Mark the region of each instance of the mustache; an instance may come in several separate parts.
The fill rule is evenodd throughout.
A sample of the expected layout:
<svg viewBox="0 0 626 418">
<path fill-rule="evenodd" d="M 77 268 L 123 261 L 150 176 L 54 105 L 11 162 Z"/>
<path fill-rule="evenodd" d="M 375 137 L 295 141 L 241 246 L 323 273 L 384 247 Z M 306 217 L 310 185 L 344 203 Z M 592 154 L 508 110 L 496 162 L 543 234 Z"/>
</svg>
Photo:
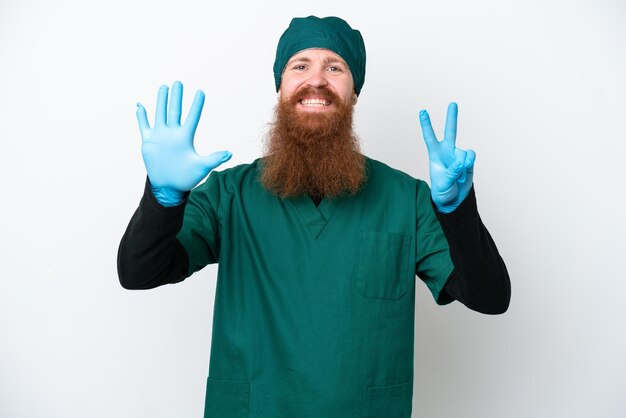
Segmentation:
<svg viewBox="0 0 626 418">
<path fill-rule="evenodd" d="M 316 87 L 308 85 L 304 87 L 300 90 L 292 97 L 290 101 L 294 104 L 305 98 L 313 95 L 318 97 L 329 101 L 335 103 L 340 103 L 341 99 L 334 93 L 329 90 L 325 87 Z"/>
</svg>

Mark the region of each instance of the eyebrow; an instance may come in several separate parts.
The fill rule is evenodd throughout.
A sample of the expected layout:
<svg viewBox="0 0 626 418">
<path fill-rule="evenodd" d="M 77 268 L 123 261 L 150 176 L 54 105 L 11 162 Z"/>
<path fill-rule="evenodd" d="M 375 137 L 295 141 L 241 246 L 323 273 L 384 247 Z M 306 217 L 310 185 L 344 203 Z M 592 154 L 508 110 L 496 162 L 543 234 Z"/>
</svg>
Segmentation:
<svg viewBox="0 0 626 418">
<path fill-rule="evenodd" d="M 343 59 L 339 58 L 332 57 L 324 60 L 324 64 L 337 63 L 347 66 L 347 64 Z M 310 58 L 306 57 L 301 57 L 299 58 L 293 59 L 288 62 L 287 65 L 290 65 L 296 62 L 304 62 L 309 63 L 313 61 Z"/>
</svg>

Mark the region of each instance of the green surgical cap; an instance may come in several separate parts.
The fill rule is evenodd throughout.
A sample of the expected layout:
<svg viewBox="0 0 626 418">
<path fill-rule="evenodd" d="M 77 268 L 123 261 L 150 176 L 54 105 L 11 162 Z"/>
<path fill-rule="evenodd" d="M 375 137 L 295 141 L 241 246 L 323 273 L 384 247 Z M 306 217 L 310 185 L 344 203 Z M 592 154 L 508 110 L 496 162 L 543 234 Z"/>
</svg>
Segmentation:
<svg viewBox="0 0 626 418">
<path fill-rule="evenodd" d="M 305 18 L 294 18 L 287 29 L 282 35 L 278 43 L 275 62 L 273 68 L 276 88 L 278 92 L 280 85 L 283 71 L 290 58 L 295 54 L 305 49 L 318 48 L 328 49 L 340 55 L 346 62 L 353 76 L 356 94 L 359 94 L 364 83 L 366 55 L 363 39 L 359 31 L 352 29 L 346 21 L 337 17 L 331 17 L 319 18 L 312 15 Z"/>
</svg>

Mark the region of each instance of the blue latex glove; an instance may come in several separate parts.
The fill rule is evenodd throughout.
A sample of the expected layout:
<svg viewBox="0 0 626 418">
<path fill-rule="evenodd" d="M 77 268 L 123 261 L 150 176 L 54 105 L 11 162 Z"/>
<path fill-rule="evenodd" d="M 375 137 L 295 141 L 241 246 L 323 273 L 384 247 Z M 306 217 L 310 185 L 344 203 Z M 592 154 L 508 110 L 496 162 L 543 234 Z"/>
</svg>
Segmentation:
<svg viewBox="0 0 626 418">
<path fill-rule="evenodd" d="M 419 114 L 423 136 L 428 150 L 430 171 L 432 200 L 439 211 L 445 213 L 449 213 L 455 210 L 468 195 L 471 189 L 473 181 L 473 168 L 476 156 L 474 151 L 456 148 L 456 141 L 458 106 L 453 101 L 448 107 L 443 141 L 439 142 L 436 137 L 431 124 L 429 116 L 426 110 L 421 110 Z"/>
<path fill-rule="evenodd" d="M 149 127 L 145 108 L 137 102 L 137 117 L 142 138 L 142 154 L 154 196 L 164 206 L 175 206 L 181 203 L 186 192 L 195 187 L 212 169 L 229 160 L 232 154 L 227 151 L 221 151 L 205 156 L 199 156 L 196 152 L 193 145 L 193 139 L 200 117 L 205 98 L 204 94 L 200 89 L 196 93 L 190 111 L 185 123 L 181 126 L 181 107 L 183 88 L 181 82 L 177 81 L 173 84 L 168 113 L 167 107 L 168 97 L 168 86 L 164 85 L 159 88 L 154 128 Z"/>
</svg>

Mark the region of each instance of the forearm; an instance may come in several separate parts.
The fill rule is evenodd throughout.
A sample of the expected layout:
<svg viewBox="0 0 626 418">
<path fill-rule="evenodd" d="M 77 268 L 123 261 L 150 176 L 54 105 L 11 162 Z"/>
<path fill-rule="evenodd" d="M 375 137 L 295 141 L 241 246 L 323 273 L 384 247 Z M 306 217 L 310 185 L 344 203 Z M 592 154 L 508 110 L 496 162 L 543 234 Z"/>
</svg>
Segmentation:
<svg viewBox="0 0 626 418">
<path fill-rule="evenodd" d="M 173 207 L 165 207 L 159 204 L 152 193 L 149 182 L 147 180 L 143 196 L 121 240 L 118 252 L 118 274 L 121 285 L 127 289 L 149 289 L 162 285 L 181 281 L 187 276 L 188 266 L 188 257 L 183 247 L 176 237 L 182 225 L 187 196 L 181 205 Z"/>
<path fill-rule="evenodd" d="M 511 290 L 510 279 L 504 262 L 501 257 L 493 240 L 480 218 L 477 209 L 475 194 L 473 187 L 467 197 L 456 210 L 448 214 L 439 213 L 435 207 L 436 215 L 440 222 L 450 248 L 450 253 L 455 269 L 444 289 L 445 292 L 471 309 L 486 314 L 497 314 L 504 313 L 508 308 L 510 300 Z"/>
</svg>

